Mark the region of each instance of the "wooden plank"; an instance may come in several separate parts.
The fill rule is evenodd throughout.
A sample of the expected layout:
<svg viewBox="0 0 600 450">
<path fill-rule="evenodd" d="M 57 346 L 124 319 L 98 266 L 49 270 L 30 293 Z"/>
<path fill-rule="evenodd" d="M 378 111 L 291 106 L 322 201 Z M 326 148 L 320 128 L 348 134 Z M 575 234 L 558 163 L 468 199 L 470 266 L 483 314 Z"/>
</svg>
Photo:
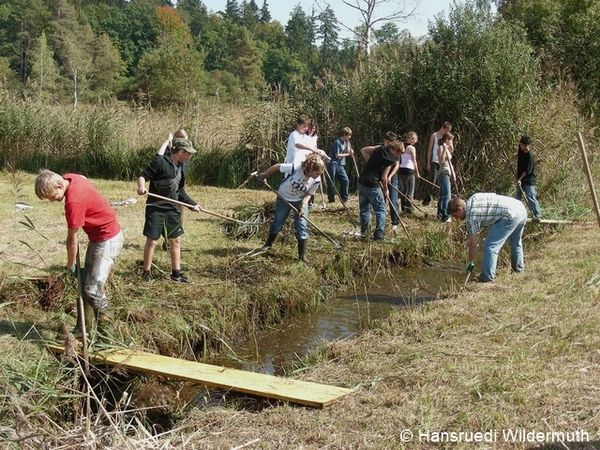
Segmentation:
<svg viewBox="0 0 600 450">
<path fill-rule="evenodd" d="M 114 350 L 103 350 L 88 354 L 91 361 L 130 369 L 135 371 L 168 377 L 174 379 L 194 382 L 208 386 L 231 390 L 263 397 L 288 401 L 309 406 L 322 408 L 328 406 L 340 398 L 355 390 L 340 387 L 290 379 L 286 378 L 195 362 L 139 351 L 127 349 L 116 349 Z M 48 349 L 61 354 L 65 348 L 57 345 L 48 345 Z"/>
<path fill-rule="evenodd" d="M 528 217 L 527 222 L 530 223 L 551 224 L 573 224 L 577 222 L 577 221 L 572 220 L 568 220 L 548 219 L 541 219 L 536 221 Z"/>
</svg>

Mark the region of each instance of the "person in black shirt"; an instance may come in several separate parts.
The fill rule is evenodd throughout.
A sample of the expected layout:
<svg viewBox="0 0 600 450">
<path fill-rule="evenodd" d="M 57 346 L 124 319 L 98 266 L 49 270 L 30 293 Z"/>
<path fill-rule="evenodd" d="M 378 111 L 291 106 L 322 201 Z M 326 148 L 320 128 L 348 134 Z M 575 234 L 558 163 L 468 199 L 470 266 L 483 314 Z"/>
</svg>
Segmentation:
<svg viewBox="0 0 600 450">
<path fill-rule="evenodd" d="M 373 207 L 376 218 L 376 226 L 373 236 L 373 240 L 382 240 L 384 235 L 386 215 L 385 200 L 389 197 L 388 184 L 388 176 L 393 165 L 398 164 L 404 149 L 403 143 L 397 140 L 397 136 L 392 132 L 388 132 L 384 137 L 384 145 L 365 147 L 361 149 L 361 153 L 367 162 L 358 180 L 361 235 L 366 237 L 370 222 L 370 208 Z"/>
<path fill-rule="evenodd" d="M 147 193 L 145 186 L 146 180 L 150 180 L 149 192 L 191 205 L 193 211 L 200 212 L 200 206 L 189 197 L 185 190 L 185 178 L 184 163 L 189 160 L 196 151 L 189 139 L 173 139 L 171 152 L 167 155 L 157 155 L 144 171 L 137 181 L 137 191 L 140 196 Z M 143 277 L 145 281 L 152 281 L 152 276 L 150 270 L 155 249 L 158 239 L 162 235 L 169 240 L 169 247 L 172 269 L 171 280 L 178 282 L 189 282 L 188 278 L 180 270 L 180 237 L 184 232 L 181 222 L 180 209 L 176 204 L 149 196 L 147 200 L 145 215 L 145 221 L 143 234 L 147 237 L 144 252 L 144 272 Z"/>
<path fill-rule="evenodd" d="M 530 150 L 531 140 L 530 136 L 522 136 L 519 143 L 517 156 L 516 191 L 515 199 L 521 200 L 524 192 L 530 209 L 533 216 L 533 221 L 539 221 L 542 215 L 539 203 L 536 194 L 536 184 L 535 161 L 533 154 Z"/>
</svg>

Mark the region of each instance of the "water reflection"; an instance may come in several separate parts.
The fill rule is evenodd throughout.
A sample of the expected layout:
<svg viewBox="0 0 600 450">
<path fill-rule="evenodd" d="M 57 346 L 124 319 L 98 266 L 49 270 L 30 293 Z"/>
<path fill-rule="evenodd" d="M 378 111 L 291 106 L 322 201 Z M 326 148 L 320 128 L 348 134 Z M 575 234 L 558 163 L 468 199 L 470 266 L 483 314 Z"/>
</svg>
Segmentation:
<svg viewBox="0 0 600 450">
<path fill-rule="evenodd" d="M 247 342 L 235 347 L 235 355 L 224 355 L 209 362 L 213 364 L 270 374 L 280 374 L 282 366 L 290 363 L 329 342 L 346 339 L 361 331 L 370 321 L 385 318 L 395 308 L 407 307 L 436 299 L 441 292 L 456 284 L 462 276 L 460 272 L 426 268 L 417 269 L 398 269 L 390 275 L 380 275 L 367 286 L 362 284 L 348 291 L 341 292 L 316 311 L 300 317 L 294 317 L 273 328 L 259 332 Z"/>
</svg>

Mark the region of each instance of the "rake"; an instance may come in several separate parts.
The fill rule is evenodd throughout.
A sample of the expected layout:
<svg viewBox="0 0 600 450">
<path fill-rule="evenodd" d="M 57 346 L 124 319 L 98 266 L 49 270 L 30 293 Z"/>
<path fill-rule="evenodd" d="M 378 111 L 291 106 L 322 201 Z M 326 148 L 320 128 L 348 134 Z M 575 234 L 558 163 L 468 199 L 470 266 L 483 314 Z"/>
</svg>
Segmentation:
<svg viewBox="0 0 600 450">
<path fill-rule="evenodd" d="M 246 222 L 227 216 L 208 210 L 204 208 L 200 207 L 200 212 L 229 221 L 242 225 L 256 225 L 256 222 Z M 175 204 L 189 208 L 194 208 L 194 205 L 183 202 L 166 197 L 153 193 L 147 192 L 148 196 L 156 198 Z"/>
<path fill-rule="evenodd" d="M 317 231 L 333 244 L 337 250 L 341 249 L 341 245 L 322 230 L 309 219 L 305 216 L 303 216 L 306 221 Z M 287 204 L 297 215 L 301 214 L 299 210 L 292 204 L 281 196 L 281 194 L 271 186 L 269 184 L 266 180 L 262 180 L 263 184 L 276 194 L 278 198 Z"/>
</svg>

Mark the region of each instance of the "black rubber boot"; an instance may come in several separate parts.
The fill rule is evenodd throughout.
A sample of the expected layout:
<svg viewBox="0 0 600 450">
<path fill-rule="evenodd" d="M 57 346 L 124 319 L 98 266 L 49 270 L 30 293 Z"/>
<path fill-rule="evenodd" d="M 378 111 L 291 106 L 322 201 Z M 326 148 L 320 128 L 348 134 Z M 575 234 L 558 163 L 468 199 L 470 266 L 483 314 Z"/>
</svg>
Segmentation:
<svg viewBox="0 0 600 450">
<path fill-rule="evenodd" d="M 307 240 L 298 239 L 298 256 L 300 261 L 307 263 L 309 261 L 307 261 L 305 256 L 306 254 L 306 250 Z"/>
<path fill-rule="evenodd" d="M 262 250 L 266 250 L 272 246 L 277 236 L 277 234 L 269 234 L 267 241 L 265 243 L 261 249 Z"/>
</svg>

